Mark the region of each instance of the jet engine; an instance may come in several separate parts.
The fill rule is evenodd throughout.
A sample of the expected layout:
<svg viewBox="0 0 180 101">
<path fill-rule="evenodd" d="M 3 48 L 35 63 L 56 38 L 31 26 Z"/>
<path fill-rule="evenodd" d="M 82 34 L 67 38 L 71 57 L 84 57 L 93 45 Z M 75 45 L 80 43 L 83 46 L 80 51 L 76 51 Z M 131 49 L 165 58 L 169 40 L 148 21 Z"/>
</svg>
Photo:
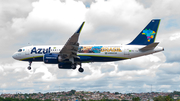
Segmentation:
<svg viewBox="0 0 180 101">
<path fill-rule="evenodd" d="M 47 63 L 52 64 L 59 64 L 57 63 L 62 62 L 62 59 L 60 55 L 59 57 L 59 54 L 52 53 L 48 53 L 44 55 L 43 59 L 44 63 L 45 63 L 49 64 Z"/>
</svg>

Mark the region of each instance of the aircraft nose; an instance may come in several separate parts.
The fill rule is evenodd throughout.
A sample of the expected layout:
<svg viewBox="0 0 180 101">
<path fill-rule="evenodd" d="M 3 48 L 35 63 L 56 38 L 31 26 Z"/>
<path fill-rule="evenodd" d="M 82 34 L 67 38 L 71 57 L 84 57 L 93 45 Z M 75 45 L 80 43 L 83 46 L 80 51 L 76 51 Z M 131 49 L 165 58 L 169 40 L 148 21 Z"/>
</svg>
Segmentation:
<svg viewBox="0 0 180 101">
<path fill-rule="evenodd" d="M 15 53 L 11 56 L 15 59 L 17 59 L 17 55 Z"/>
</svg>

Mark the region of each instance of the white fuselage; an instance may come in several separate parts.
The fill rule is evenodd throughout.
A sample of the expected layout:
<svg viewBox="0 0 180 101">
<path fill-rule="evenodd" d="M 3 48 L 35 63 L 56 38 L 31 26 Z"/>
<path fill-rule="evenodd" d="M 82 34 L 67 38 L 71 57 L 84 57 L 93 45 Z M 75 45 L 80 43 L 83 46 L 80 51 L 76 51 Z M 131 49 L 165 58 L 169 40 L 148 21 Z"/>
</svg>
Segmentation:
<svg viewBox="0 0 180 101">
<path fill-rule="evenodd" d="M 146 46 L 144 45 L 116 45 L 112 46 L 108 45 L 81 45 L 83 46 L 79 46 L 78 53 L 76 54 L 80 57 L 86 56 L 91 57 L 95 57 L 91 59 L 93 60 L 91 61 L 86 61 L 89 62 L 105 62 L 109 61 L 129 59 L 137 57 L 154 53 L 165 50 L 164 49 L 164 48 L 156 46 L 153 50 L 149 50 L 144 52 L 139 50 L 140 49 Z M 63 46 L 64 45 L 44 45 L 40 46 L 41 45 L 37 46 L 29 46 L 21 48 L 22 51 L 16 52 L 13 54 L 13 58 L 18 59 L 16 60 L 27 61 L 43 61 L 43 58 L 44 54 L 48 53 L 52 53 L 59 54 Z M 101 58 L 108 58 L 104 60 L 102 59 L 101 61 Z M 94 59 L 94 58 L 98 58 L 99 59 Z M 37 59 L 38 58 L 40 59 Z"/>
</svg>

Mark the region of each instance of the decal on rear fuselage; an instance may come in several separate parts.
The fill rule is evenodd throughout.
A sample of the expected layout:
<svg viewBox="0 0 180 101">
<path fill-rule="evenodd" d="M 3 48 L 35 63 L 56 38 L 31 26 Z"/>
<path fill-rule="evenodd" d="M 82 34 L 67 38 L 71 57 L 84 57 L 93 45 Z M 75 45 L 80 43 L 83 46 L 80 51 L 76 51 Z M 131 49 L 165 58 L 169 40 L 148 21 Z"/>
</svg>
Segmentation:
<svg viewBox="0 0 180 101">
<path fill-rule="evenodd" d="M 39 48 L 33 47 L 32 51 L 31 49 L 31 54 L 35 53 L 36 54 L 43 54 L 50 53 L 51 47 L 47 48 Z"/>
<path fill-rule="evenodd" d="M 80 46 L 78 50 L 79 53 L 95 53 L 108 52 L 121 52 L 123 51 L 119 48 L 121 47 L 115 47 L 101 46 Z"/>
</svg>

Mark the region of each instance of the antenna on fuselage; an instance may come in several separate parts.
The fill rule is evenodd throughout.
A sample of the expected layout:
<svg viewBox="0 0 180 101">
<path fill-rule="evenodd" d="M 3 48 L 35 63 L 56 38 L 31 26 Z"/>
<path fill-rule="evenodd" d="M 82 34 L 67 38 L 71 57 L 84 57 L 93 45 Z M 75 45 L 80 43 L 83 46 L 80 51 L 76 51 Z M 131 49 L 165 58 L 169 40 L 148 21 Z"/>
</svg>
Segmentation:
<svg viewBox="0 0 180 101">
<path fill-rule="evenodd" d="M 28 43 L 29 47 L 30 45 L 33 46 L 31 43 Z"/>
</svg>

